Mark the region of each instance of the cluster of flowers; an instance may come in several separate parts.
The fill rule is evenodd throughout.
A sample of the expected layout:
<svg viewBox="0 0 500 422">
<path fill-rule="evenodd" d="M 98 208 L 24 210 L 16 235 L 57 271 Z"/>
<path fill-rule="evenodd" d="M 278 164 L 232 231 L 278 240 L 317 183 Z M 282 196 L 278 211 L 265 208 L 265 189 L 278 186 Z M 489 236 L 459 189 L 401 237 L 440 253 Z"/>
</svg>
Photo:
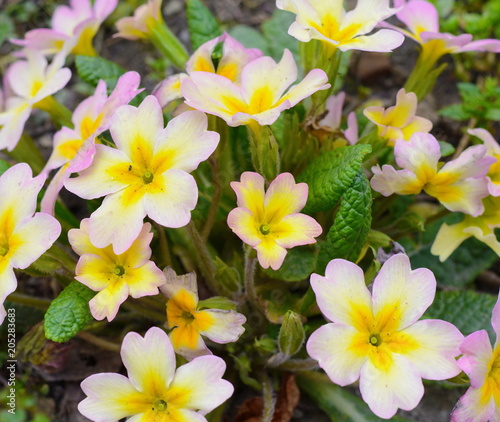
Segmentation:
<svg viewBox="0 0 500 422">
<path fill-rule="evenodd" d="M 222 378 L 227 364 L 209 351 L 202 336 L 221 344 L 235 342 L 244 333 L 245 316 L 235 311 L 199 307 L 195 274 L 177 276 L 170 267 L 162 271 L 151 259 L 152 226 L 145 218 L 165 228 L 179 228 L 188 225 L 198 200 L 198 186 L 191 173 L 216 150 L 221 136 L 210 129 L 207 114 L 219 117 L 230 126 L 247 126 L 255 140 L 263 136 L 263 128 L 276 122 L 283 111 L 322 91 L 330 92 L 333 80 L 323 69 L 312 69 L 295 85 L 299 72 L 292 54 L 287 49 L 278 63 L 258 50 L 246 48 L 226 33 L 200 46 L 185 64 L 185 72 L 166 78 L 137 108 L 128 104 L 140 91 L 140 76 L 133 71 L 122 75 L 110 95 L 101 79 L 94 93 L 74 110 L 72 117 L 55 135 L 52 155 L 37 177 L 26 163 L 17 163 L 0 176 L 0 319 L 5 318 L 4 300 L 18 286 L 13 269 L 25 269 L 53 245 L 62 231 L 53 214 L 58 195 L 63 187 L 85 200 L 104 198 L 100 207 L 68 233 L 69 242 L 79 258 L 74 278 L 98 293 L 88 304 L 96 320 L 114 320 L 123 301 L 163 293 L 168 299 L 166 310 L 169 334 L 155 326 L 143 336 L 129 332 L 123 341 L 121 355 L 129 377 L 110 373 L 93 375 L 81 383 L 87 398 L 78 406 L 82 414 L 95 421 L 114 421 L 135 415 L 131 420 L 205 421 L 204 415 L 231 397 L 233 386 Z M 328 263 L 325 277 L 313 273 L 310 280 L 319 307 L 329 322 L 311 335 L 305 348 L 335 383 L 343 386 L 359 380 L 362 397 L 376 415 L 390 419 L 398 409 L 411 410 L 419 404 L 424 391 L 422 379 L 445 380 L 465 371 L 472 385 L 451 416 L 455 422 L 483 422 L 500 419 L 500 342 L 492 348 L 485 330 L 464 337 L 453 324 L 438 320 L 419 320 L 434 299 L 437 282 L 429 269 L 412 270 L 407 255 L 399 254 L 387 259 L 369 291 L 361 267 L 340 258 Z M 469 131 L 484 144 L 470 147 L 442 166 L 440 145 L 431 132 L 432 122 L 416 115 L 418 95 L 402 88 L 393 107 L 367 107 L 363 113 L 376 127 L 377 135 L 393 147 L 397 169 L 388 164 L 372 167 L 371 188 L 384 196 L 425 193 L 437 199 L 446 209 L 467 214 L 462 223 L 441 227 L 431 251 L 443 261 L 468 237 L 475 236 L 500 255 L 500 245 L 493 231 L 500 226 L 500 146 L 484 128 Z M 420 78 L 445 54 L 467 51 L 500 51 L 500 40 L 473 41 L 469 35 L 440 34 L 435 7 L 423 0 L 400 1 L 391 9 L 388 0 L 359 0 L 356 8 L 346 13 L 340 1 L 277 0 L 277 7 L 297 15 L 288 33 L 304 43 L 318 39 L 329 59 L 337 51 L 355 50 L 388 52 L 399 46 L 406 36 L 420 43 L 427 68 L 420 68 Z M 92 40 L 100 25 L 117 5 L 117 0 L 74 1 L 55 10 L 51 29 L 34 29 L 15 42 L 23 48 L 20 59 L 8 67 L 0 97 L 0 149 L 14 150 L 22 137 L 23 128 L 34 107 L 56 115 L 60 108 L 52 95 L 63 88 L 72 76 L 64 64 L 68 54 L 94 54 Z M 232 185 L 238 204 L 228 215 L 227 226 L 255 252 L 262 268 L 280 269 L 289 248 L 315 243 L 323 228 L 313 217 L 301 213 L 308 199 L 308 185 L 274 169 L 274 175 L 245 172 Z M 117 22 L 120 38 L 154 40 L 162 23 L 161 0 L 151 0 L 132 16 Z M 330 131 L 339 129 L 345 93 L 326 99 L 327 112 L 317 124 Z M 359 141 L 356 116 L 350 114 L 345 138 L 351 145 Z M 180 102 L 165 128 L 162 109 L 174 101 Z M 41 212 L 36 213 L 37 197 L 51 171 L 56 170 L 41 201 Z M 500 300 L 493 311 L 492 324 L 500 339 Z M 407 31 L 382 22 L 394 14 L 408 27 Z M 266 167 L 264 154 L 255 151 L 256 170 Z M 98 142 L 98 136 L 109 130 L 114 146 Z M 190 360 L 175 372 L 175 352 Z M 215 49 L 222 44 L 222 54 L 216 65 L 212 58 Z M 378 26 L 386 27 L 370 34 Z"/>
</svg>

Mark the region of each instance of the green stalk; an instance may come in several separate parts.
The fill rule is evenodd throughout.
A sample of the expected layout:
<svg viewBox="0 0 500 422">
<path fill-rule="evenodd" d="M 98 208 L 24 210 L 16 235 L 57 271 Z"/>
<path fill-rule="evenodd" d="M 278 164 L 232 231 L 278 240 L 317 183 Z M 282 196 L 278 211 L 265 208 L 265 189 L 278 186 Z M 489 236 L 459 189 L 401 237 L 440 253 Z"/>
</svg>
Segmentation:
<svg viewBox="0 0 500 422">
<path fill-rule="evenodd" d="M 171 31 L 162 19 L 157 21 L 153 18 L 149 18 L 146 25 L 150 31 L 149 35 L 149 39 L 158 50 L 162 54 L 175 65 L 178 69 L 184 69 L 189 56 L 185 48 L 176 36 Z"/>
<path fill-rule="evenodd" d="M 43 310 L 47 310 L 51 304 L 51 300 L 46 299 L 38 298 L 21 293 L 17 292 L 12 292 L 6 299 L 6 301 L 15 303 Z"/>
<path fill-rule="evenodd" d="M 72 117 L 72 112 L 65 106 L 52 96 L 48 96 L 40 101 L 33 105 L 33 107 L 44 111 L 50 115 L 51 119 L 56 127 L 60 128 L 64 126 L 71 128 L 73 128 Z"/>
</svg>

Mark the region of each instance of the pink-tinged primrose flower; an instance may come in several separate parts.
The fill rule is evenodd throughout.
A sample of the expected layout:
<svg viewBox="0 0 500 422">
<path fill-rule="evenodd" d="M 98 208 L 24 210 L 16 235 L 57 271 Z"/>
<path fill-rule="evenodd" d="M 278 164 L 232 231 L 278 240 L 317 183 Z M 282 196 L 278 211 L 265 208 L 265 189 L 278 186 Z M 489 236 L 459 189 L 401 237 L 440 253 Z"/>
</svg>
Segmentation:
<svg viewBox="0 0 500 422">
<path fill-rule="evenodd" d="M 0 237 L 0 324 L 2 323 L 6 314 L 3 304 L 7 296 L 17 288 L 17 280 L 13 268 L 25 269 L 49 249 L 59 236 L 61 231 L 60 223 L 53 217 L 43 213 L 35 213 L 37 204 L 37 196 L 45 182 L 45 175 L 40 175 L 32 179 L 32 169 L 25 163 L 21 163 L 12 167 L 0 176 Z"/>
<path fill-rule="evenodd" d="M 257 49 L 250 49 L 246 48 L 240 43 L 226 33 L 225 33 L 205 43 L 198 48 L 189 59 L 186 64 L 186 73 L 182 73 L 171 76 L 160 83 L 155 89 L 153 93 L 157 98 L 160 104 L 164 107 L 173 100 L 182 98 L 181 88 L 180 90 L 182 80 L 188 77 L 191 72 L 200 71 L 218 74 L 237 84 L 240 83 L 242 69 L 250 62 L 262 56 L 263 53 Z M 212 56 L 213 52 L 220 43 L 222 43 L 222 51 L 218 63 L 214 63 Z"/>
<path fill-rule="evenodd" d="M 397 170 L 390 165 L 384 165 L 381 170 L 378 165 L 372 168 L 374 175 L 371 180 L 371 185 L 373 189 L 385 196 L 389 196 L 395 193 L 401 195 L 417 194 L 423 191 L 439 200 L 449 211 L 457 211 L 476 216 L 480 215 L 485 211 L 481 200 L 488 195 L 487 181 L 485 177 L 491 164 L 495 162 L 495 158 L 487 156 L 486 149 L 483 145 L 472 146 L 466 149 L 458 158 L 447 163 L 442 167 L 438 168 L 438 162 L 441 155 L 439 143 L 432 135 L 423 133 L 415 133 L 409 141 L 399 140 L 395 142 L 394 153 L 396 162 L 403 170 Z"/>
<path fill-rule="evenodd" d="M 295 22 L 290 26 L 288 33 L 300 41 L 308 42 L 315 38 L 342 51 L 355 50 L 383 52 L 388 52 L 400 46 L 405 38 L 395 31 L 384 28 L 371 35 L 366 35 L 373 31 L 379 22 L 395 14 L 397 10 L 389 7 L 389 0 L 359 0 L 355 9 L 346 13 L 344 9 L 342 0 L 276 0 L 277 8 L 291 12 L 297 15 Z"/>
<path fill-rule="evenodd" d="M 340 259 L 333 260 L 327 265 L 325 278 L 315 273 L 311 277 L 311 282 L 320 310 L 331 323 L 325 324 L 312 334 L 306 346 L 309 355 L 316 360 L 334 383 L 344 386 L 359 380 L 362 398 L 377 416 L 390 419 L 398 409 L 411 410 L 417 406 L 424 393 L 422 379 L 441 380 L 455 376 L 461 371 L 455 361 L 463 335 L 450 323 L 439 320 L 418 320 L 433 301 L 436 289 L 435 277 L 429 269 L 421 268 L 412 271 L 408 257 L 399 253 L 386 261 L 374 281 L 371 295 L 365 284 L 363 271 L 356 264 Z"/>
<path fill-rule="evenodd" d="M 281 60 L 278 64 L 271 58 L 266 56 L 254 59 L 241 70 L 241 84 L 236 84 L 226 77 L 217 74 L 206 72 L 193 72 L 181 82 L 181 91 L 187 105 L 201 111 L 221 117 L 230 126 L 236 126 L 256 123 L 261 126 L 273 124 L 278 118 L 281 112 L 292 107 L 305 98 L 320 90 L 329 88 L 328 79 L 324 71 L 320 69 L 312 69 L 302 81 L 288 89 L 297 78 L 298 73 L 296 64 L 290 51 L 286 49 Z"/>
<path fill-rule="evenodd" d="M 200 310 L 197 289 L 196 273 L 191 273 L 179 276 L 168 266 L 165 270 L 166 282 L 160 289 L 169 299 L 166 306 L 167 322 L 170 332 L 169 337 L 175 352 L 190 360 L 196 357 L 213 353 L 207 347 L 202 337 L 206 337 L 215 343 L 224 344 L 237 341 L 244 331 L 243 325 L 246 321 L 245 316 L 233 310 L 207 309 Z"/>
<path fill-rule="evenodd" d="M 315 238 L 322 233 L 322 228 L 312 217 L 299 213 L 306 204 L 308 193 L 308 186 L 304 183 L 296 184 L 293 175 L 286 173 L 280 174 L 269 186 L 268 190 L 264 193 L 264 178 L 257 173 L 246 172 L 241 175 L 241 182 L 231 182 L 231 186 L 237 195 L 237 207 L 228 214 L 228 225 L 241 240 L 256 250 L 259 263 L 264 268 L 280 269 L 287 253 L 286 249 L 301 245 L 311 244 L 316 242 Z"/>
<path fill-rule="evenodd" d="M 496 334 L 496 339 L 493 349 L 486 330 L 481 330 L 473 333 L 466 337 L 460 347 L 463 356 L 458 361 L 458 365 L 470 377 L 470 387 L 460 399 L 451 415 L 451 422 L 496 422 L 500 420 L 500 302 L 500 298 L 493 309 L 491 323 Z"/>
<path fill-rule="evenodd" d="M 344 104 L 346 95 L 345 92 L 340 92 L 336 95 L 332 95 L 327 99 L 326 106 L 327 113 L 318 123 L 319 128 L 330 132 L 334 132 L 340 129 L 342 117 L 342 111 Z M 356 144 L 358 140 L 358 125 L 355 112 L 351 112 L 348 116 L 347 121 L 347 128 L 343 131 L 343 135 L 348 142 L 352 145 Z"/>
<path fill-rule="evenodd" d="M 7 70 L 5 76 L 6 89 L 5 110 L 0 113 L 0 149 L 6 148 L 10 151 L 14 149 L 21 137 L 24 126 L 30 115 L 32 108 L 47 109 L 43 101 L 64 87 L 71 77 L 71 71 L 67 68 L 63 68 L 64 60 L 63 56 L 56 56 L 49 66 L 41 52 L 29 50 L 25 52 L 28 59 L 15 61 Z"/>
<path fill-rule="evenodd" d="M 70 0 L 70 6 L 63 5 L 56 8 L 52 17 L 51 29 L 46 28 L 40 29 L 35 29 L 27 32 L 23 40 L 12 40 L 15 44 L 23 46 L 28 49 L 36 50 L 45 55 L 55 54 L 66 48 L 70 52 L 76 55 L 96 55 L 95 51 L 92 44 L 93 39 L 100 26 L 104 21 L 113 11 L 117 7 L 118 0 L 97 0 L 92 4 L 90 0 Z"/>
<path fill-rule="evenodd" d="M 490 195 L 495 196 L 500 196 L 500 146 L 490 133 L 484 129 L 479 128 L 475 129 L 469 129 L 468 133 L 482 140 L 487 149 L 488 155 L 498 160 L 492 164 L 487 175 L 488 184 L 488 188 Z"/>
<path fill-rule="evenodd" d="M 495 234 L 495 229 L 500 227 L 500 197 L 495 197 L 489 196 L 483 199 L 484 211 L 480 216 L 474 217 L 465 215 L 463 220 L 459 223 L 450 225 L 443 223 L 438 232 L 431 248 L 431 253 L 439 257 L 441 262 L 445 261 L 460 245 L 464 241 L 470 237 L 474 237 L 487 245 L 500 256 L 500 243 Z"/>
<path fill-rule="evenodd" d="M 153 236 L 149 222 L 144 224 L 139 235 L 125 252 L 119 255 L 114 253 L 111 245 L 104 248 L 96 248 L 89 239 L 88 218 L 81 221 L 80 229 L 71 229 L 68 233 L 69 241 L 73 249 L 80 257 L 76 269 L 75 279 L 95 291 L 99 292 L 89 303 L 91 312 L 95 319 L 100 320 L 107 318 L 109 322 L 114 319 L 120 306 L 128 297 L 139 298 L 144 296 L 155 295 L 159 293 L 158 287 L 165 283 L 165 277 L 162 271 L 150 260 L 152 252 L 149 246 Z"/>
<path fill-rule="evenodd" d="M 128 378 L 120 374 L 112 373 L 103 373 L 91 375 L 81 383 L 81 388 L 87 396 L 78 406 L 80 413 L 94 422 L 114 422 L 130 416 L 129 421 L 147 421 L 206 422 L 204 415 L 216 408 L 233 394 L 234 388 L 231 383 L 221 378 L 227 366 L 221 358 L 214 356 L 201 356 L 175 370 L 176 360 L 173 348 L 168 337 L 164 331 L 156 327 L 151 327 L 143 337 L 134 332 L 127 333 L 123 341 L 121 351 L 122 361 L 128 372 Z"/>
<path fill-rule="evenodd" d="M 384 23 L 384 25 L 397 30 L 422 45 L 429 59 L 435 62 L 442 56 L 446 54 L 452 54 L 470 51 L 485 51 L 500 52 L 500 40 L 489 39 L 472 41 L 472 35 L 468 34 L 462 34 L 457 36 L 447 33 L 439 33 L 439 17 L 436 7 L 430 2 L 423 0 L 410 0 L 398 11 L 396 15 L 409 29 L 405 30 Z"/>
<path fill-rule="evenodd" d="M 65 182 L 72 173 L 78 172 L 90 166 L 96 151 L 94 138 L 109 128 L 111 118 L 118 107 L 129 103 L 143 89 L 138 89 L 140 82 L 140 75 L 135 72 L 127 72 L 119 78 L 113 91 L 108 98 L 105 81 L 100 80 L 93 96 L 86 99 L 78 105 L 72 116 L 73 130 L 65 126 L 54 135 L 54 149 L 43 171 L 47 173 L 54 169 L 61 167 L 49 184 L 42 202 L 42 211 L 53 214 L 56 199 Z"/>
<path fill-rule="evenodd" d="M 154 22 L 162 22 L 163 20 L 161 10 L 162 0 L 148 0 L 146 4 L 139 6 L 135 11 L 133 17 L 126 17 L 119 19 L 116 23 L 119 32 L 113 36 L 131 40 L 146 39 L 150 37 L 151 33 L 151 24 Z"/>
<path fill-rule="evenodd" d="M 141 231 L 144 217 L 148 216 L 154 221 L 166 227 L 182 227 L 190 221 L 191 216 L 190 211 L 194 209 L 197 202 L 198 192 L 195 180 L 189 173 L 210 156 L 219 142 L 219 135 L 215 132 L 207 131 L 207 116 L 197 111 L 187 112 L 173 119 L 164 127 L 162 110 L 155 97 L 149 95 L 138 108 L 127 105 L 120 106 L 111 119 L 110 131 L 117 148 L 101 145 L 96 145 L 96 154 L 91 166 L 79 173 L 79 177 L 68 179 L 64 185 L 67 189 L 85 199 L 91 199 L 105 196 L 103 203 L 89 218 L 89 234 L 91 241 L 96 247 L 103 248 L 112 243 L 115 254 L 122 254 L 130 247 Z"/>
<path fill-rule="evenodd" d="M 416 116 L 417 102 L 417 96 L 412 92 L 406 93 L 405 89 L 402 89 L 397 92 L 396 105 L 385 109 L 381 107 L 374 106 L 368 107 L 364 110 L 363 114 L 378 127 L 378 135 L 388 140 L 389 145 L 394 145 L 395 141 L 401 139 L 408 141 L 416 132 L 429 133 L 433 126 L 431 121 L 422 117 Z"/>
</svg>

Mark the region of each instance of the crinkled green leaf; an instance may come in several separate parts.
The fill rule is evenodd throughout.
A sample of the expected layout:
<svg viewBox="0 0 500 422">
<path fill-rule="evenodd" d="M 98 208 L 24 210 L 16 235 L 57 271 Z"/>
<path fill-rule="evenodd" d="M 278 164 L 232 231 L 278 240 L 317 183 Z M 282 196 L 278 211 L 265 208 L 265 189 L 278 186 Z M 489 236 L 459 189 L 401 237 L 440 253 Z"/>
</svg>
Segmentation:
<svg viewBox="0 0 500 422">
<path fill-rule="evenodd" d="M 332 383 L 326 375 L 316 372 L 299 373 L 296 378 L 298 384 L 302 391 L 306 393 L 330 418 L 332 422 L 381 422 L 385 420 L 375 416 L 363 400 L 347 391 L 346 389 Z M 395 416 L 389 420 L 393 422 L 409 422 L 409 420 L 399 416 Z"/>
<path fill-rule="evenodd" d="M 100 57 L 84 56 L 78 54 L 75 58 L 75 63 L 78 74 L 82 80 L 94 87 L 98 84 L 99 80 L 103 79 L 106 83 L 108 91 L 112 90 L 116 84 L 118 78 L 126 72 L 123 68 L 115 63 Z"/>
<path fill-rule="evenodd" d="M 309 277 L 316 267 L 317 257 L 316 251 L 306 247 L 299 247 L 289 250 L 281 267 L 277 271 L 270 268 L 263 271 L 268 276 L 275 279 L 291 282 L 304 280 Z"/>
<path fill-rule="evenodd" d="M 371 214 L 372 198 L 371 190 L 369 182 L 363 172 L 359 172 L 353 181 L 352 185 L 345 191 L 342 197 L 339 209 L 335 217 L 335 220 L 325 240 L 321 245 L 318 261 L 318 266 L 316 271 L 322 273 L 329 261 L 336 258 L 340 258 L 355 262 L 358 258 L 362 249 L 365 244 L 371 225 L 372 218 Z"/>
<path fill-rule="evenodd" d="M 487 330 L 492 340 L 495 336 L 491 323 L 491 318 L 492 310 L 497 300 L 496 296 L 484 293 L 478 293 L 471 291 L 441 291 L 436 293 L 436 297 L 433 303 L 424 314 L 423 318 L 434 319 L 441 319 L 449 322 L 453 324 L 466 336 L 476 331 L 483 329 Z"/>
<path fill-rule="evenodd" d="M 45 315 L 44 328 L 47 339 L 58 342 L 64 342 L 70 339 L 83 329 L 86 324 L 93 320 L 88 303 L 96 293 L 84 285 L 77 281 L 72 281 L 52 302 Z"/>
<path fill-rule="evenodd" d="M 269 46 L 270 55 L 276 60 L 280 60 L 283 54 L 285 48 L 291 51 L 297 63 L 300 61 L 299 52 L 298 41 L 288 34 L 288 29 L 295 19 L 295 15 L 289 12 L 277 9 L 276 9 L 271 18 L 262 24 L 262 32 Z"/>
<path fill-rule="evenodd" d="M 399 241 L 405 248 L 407 254 L 410 258 L 413 268 L 425 267 L 430 269 L 436 277 L 437 281 L 440 285 L 456 287 L 464 287 L 472 282 L 478 274 L 489 268 L 498 257 L 487 245 L 474 238 L 469 238 L 458 247 L 446 261 L 440 262 L 438 257 L 431 254 L 430 250 L 440 226 L 444 222 L 451 224 L 457 223 L 460 219 L 460 214 L 454 214 L 440 221 L 427 226 L 420 242 L 416 243 L 406 239 Z"/>
<path fill-rule="evenodd" d="M 371 150 L 371 145 L 355 145 L 351 146 L 346 146 L 327 152 L 314 160 L 298 177 L 298 181 L 307 183 L 309 187 L 309 192 L 307 205 L 304 209 L 304 213 L 311 213 L 321 211 L 327 211 L 335 207 L 346 190 L 351 186 L 359 171 L 364 158 Z"/>
<path fill-rule="evenodd" d="M 207 7 L 199 0 L 187 0 L 187 20 L 192 47 L 194 51 L 203 44 L 219 36 L 222 32 L 216 19 Z"/>
</svg>

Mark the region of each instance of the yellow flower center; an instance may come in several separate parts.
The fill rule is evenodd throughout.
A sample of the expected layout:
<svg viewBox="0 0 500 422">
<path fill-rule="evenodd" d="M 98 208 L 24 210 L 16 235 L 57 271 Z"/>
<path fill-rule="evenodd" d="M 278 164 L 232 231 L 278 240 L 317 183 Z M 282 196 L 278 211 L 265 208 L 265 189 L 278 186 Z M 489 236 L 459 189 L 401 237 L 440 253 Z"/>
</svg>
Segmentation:
<svg viewBox="0 0 500 422">
<path fill-rule="evenodd" d="M 380 346 L 380 345 L 382 342 L 381 336 L 378 334 L 372 334 L 370 337 L 370 344 L 371 344 L 376 347 Z"/>
<path fill-rule="evenodd" d="M 154 406 L 155 410 L 159 411 L 163 411 L 167 409 L 167 402 L 161 399 L 158 399 L 154 404 Z"/>
<path fill-rule="evenodd" d="M 153 181 L 154 177 L 153 173 L 149 172 L 151 171 L 147 171 L 143 174 L 142 178 L 145 184 L 149 184 Z"/>
<path fill-rule="evenodd" d="M 268 235 L 271 231 L 271 229 L 269 225 L 267 224 L 262 224 L 259 229 L 262 234 L 264 235 Z"/>
</svg>

